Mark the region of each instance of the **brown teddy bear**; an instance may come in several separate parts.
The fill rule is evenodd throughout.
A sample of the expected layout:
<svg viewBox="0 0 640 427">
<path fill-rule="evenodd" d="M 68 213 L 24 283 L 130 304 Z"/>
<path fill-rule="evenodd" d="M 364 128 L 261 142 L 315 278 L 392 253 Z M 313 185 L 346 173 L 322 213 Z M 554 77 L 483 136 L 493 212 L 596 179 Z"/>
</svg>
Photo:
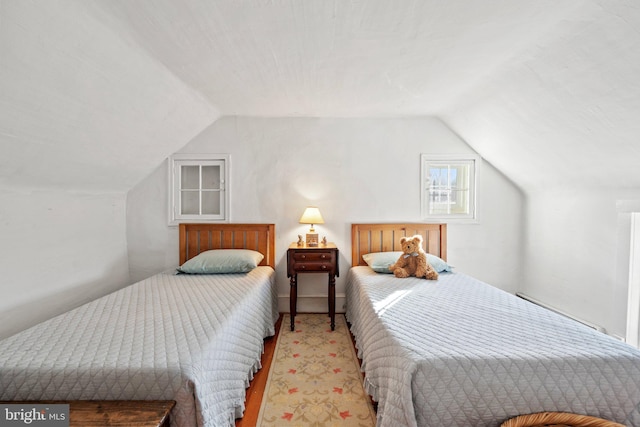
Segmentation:
<svg viewBox="0 0 640 427">
<path fill-rule="evenodd" d="M 438 274 L 428 262 L 426 254 L 422 246 L 422 235 L 415 235 L 411 237 L 402 237 L 400 241 L 403 253 L 394 265 L 389 266 L 390 271 L 392 271 L 397 278 L 405 278 L 414 275 L 419 278 L 425 278 L 429 280 L 438 280 Z"/>
</svg>

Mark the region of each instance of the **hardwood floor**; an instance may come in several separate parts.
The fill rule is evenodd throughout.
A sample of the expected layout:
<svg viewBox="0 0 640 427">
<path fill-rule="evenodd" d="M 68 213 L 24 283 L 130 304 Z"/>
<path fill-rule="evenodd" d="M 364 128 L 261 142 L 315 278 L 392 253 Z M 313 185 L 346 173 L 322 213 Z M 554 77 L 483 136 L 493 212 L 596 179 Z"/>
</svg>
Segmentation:
<svg viewBox="0 0 640 427">
<path fill-rule="evenodd" d="M 275 326 L 276 333 L 274 337 L 267 338 L 264 342 L 264 352 L 261 358 L 262 367 L 254 376 L 247 391 L 247 395 L 245 403 L 245 412 L 242 419 L 236 419 L 235 427 L 252 427 L 256 425 L 262 400 L 262 397 L 265 389 L 269 371 L 274 353 L 283 315 L 281 314 Z"/>
</svg>

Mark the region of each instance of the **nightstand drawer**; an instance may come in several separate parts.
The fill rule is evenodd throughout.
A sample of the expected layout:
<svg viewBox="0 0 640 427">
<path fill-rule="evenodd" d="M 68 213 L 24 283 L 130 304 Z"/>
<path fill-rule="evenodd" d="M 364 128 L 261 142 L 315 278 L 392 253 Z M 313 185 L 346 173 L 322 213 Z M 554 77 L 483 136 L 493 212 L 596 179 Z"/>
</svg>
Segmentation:
<svg viewBox="0 0 640 427">
<path fill-rule="evenodd" d="M 325 263 L 319 262 L 296 262 L 293 268 L 296 272 L 313 271 L 321 271 L 328 272 L 333 270 L 333 264 L 330 262 Z"/>
<path fill-rule="evenodd" d="M 314 251 L 312 252 L 294 252 L 293 257 L 296 263 L 317 262 L 327 261 L 332 262 L 332 256 L 333 252 L 329 251 L 326 252 Z"/>
<path fill-rule="evenodd" d="M 293 250 L 289 252 L 288 271 L 292 274 L 299 272 L 319 272 L 336 273 L 336 251 L 324 250 L 313 250 L 309 251 L 301 250 Z"/>
</svg>

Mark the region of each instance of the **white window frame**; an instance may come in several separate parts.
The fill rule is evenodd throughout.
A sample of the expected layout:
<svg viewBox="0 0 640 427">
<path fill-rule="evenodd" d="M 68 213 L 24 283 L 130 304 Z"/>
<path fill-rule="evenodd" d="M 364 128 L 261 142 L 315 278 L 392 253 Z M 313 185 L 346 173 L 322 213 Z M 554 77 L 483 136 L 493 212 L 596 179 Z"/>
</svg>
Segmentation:
<svg viewBox="0 0 640 427">
<path fill-rule="evenodd" d="M 421 154 L 421 216 L 423 220 L 431 222 L 473 223 L 478 223 L 478 187 L 481 158 L 479 156 L 471 154 Z M 467 209 L 465 213 L 430 213 L 430 179 L 429 172 L 430 166 L 437 165 L 444 166 L 453 164 L 469 164 L 469 197 Z"/>
<path fill-rule="evenodd" d="M 626 287 L 627 307 L 625 336 L 622 340 L 635 347 L 640 349 L 640 200 L 616 200 L 616 206 L 618 213 L 618 236 L 628 235 L 629 239 L 624 238 L 618 240 L 618 253 L 621 257 L 622 262 L 619 266 L 622 273 L 619 278 L 625 282 L 619 282 L 620 290 Z M 627 271 L 621 266 L 626 263 Z M 625 259 L 627 253 L 629 258 Z"/>
<path fill-rule="evenodd" d="M 229 222 L 230 218 L 230 154 L 184 154 L 180 153 L 171 155 L 168 160 L 169 176 L 168 188 L 169 192 L 168 198 L 169 202 L 168 211 L 169 225 L 177 225 L 181 222 Z M 220 214 L 181 214 L 181 199 L 180 195 L 181 191 L 181 179 L 180 168 L 183 166 L 195 166 L 193 165 L 203 166 L 216 165 L 221 167 L 220 210 Z"/>
</svg>

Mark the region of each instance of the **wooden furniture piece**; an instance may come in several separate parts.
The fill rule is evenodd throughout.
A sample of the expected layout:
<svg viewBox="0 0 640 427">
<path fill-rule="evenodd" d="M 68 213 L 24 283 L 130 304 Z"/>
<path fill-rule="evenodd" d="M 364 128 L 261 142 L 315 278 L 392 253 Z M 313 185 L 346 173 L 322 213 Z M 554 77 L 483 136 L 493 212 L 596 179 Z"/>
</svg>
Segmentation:
<svg viewBox="0 0 640 427">
<path fill-rule="evenodd" d="M 555 426 L 560 427 L 625 427 L 622 424 L 596 417 L 578 414 L 559 412 L 543 412 L 539 413 L 521 415 L 510 419 L 501 424 L 501 427 L 551 427 Z"/>
<path fill-rule="evenodd" d="M 75 401 L 14 401 L 1 403 L 20 404 L 69 404 L 69 427 L 170 427 L 170 413 L 176 402 L 172 400 L 148 400 L 118 401 L 79 400 Z"/>
<path fill-rule="evenodd" d="M 142 427 L 170 427 L 170 411 L 175 405 L 175 401 L 70 401 L 70 427 L 113 427 L 117 426 Z"/>
<path fill-rule="evenodd" d="M 331 319 L 331 330 L 335 330 L 335 277 L 339 275 L 339 251 L 335 244 L 331 243 L 314 247 L 299 246 L 294 242 L 289 247 L 287 254 L 287 275 L 290 279 L 290 316 L 291 320 L 290 327 L 292 332 L 294 329 L 295 316 L 297 312 L 297 277 L 299 273 L 327 273 L 329 278 L 328 281 L 328 303 L 329 315 Z"/>
<path fill-rule="evenodd" d="M 427 224 L 405 223 L 403 224 L 352 224 L 352 266 L 367 266 L 366 262 L 363 260 L 362 255 L 374 252 L 401 251 L 400 237 L 411 236 L 418 234 L 422 236 L 426 252 L 437 256 L 446 261 L 447 239 L 447 224 Z"/>
<path fill-rule="evenodd" d="M 213 249 L 249 249 L 257 251 L 263 254 L 264 258 L 259 265 L 268 265 L 275 269 L 275 224 L 222 224 L 198 223 L 192 224 L 184 223 L 179 225 L 179 261 L 180 265 L 202 252 Z"/>
</svg>

